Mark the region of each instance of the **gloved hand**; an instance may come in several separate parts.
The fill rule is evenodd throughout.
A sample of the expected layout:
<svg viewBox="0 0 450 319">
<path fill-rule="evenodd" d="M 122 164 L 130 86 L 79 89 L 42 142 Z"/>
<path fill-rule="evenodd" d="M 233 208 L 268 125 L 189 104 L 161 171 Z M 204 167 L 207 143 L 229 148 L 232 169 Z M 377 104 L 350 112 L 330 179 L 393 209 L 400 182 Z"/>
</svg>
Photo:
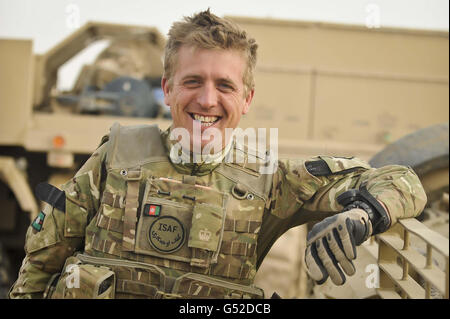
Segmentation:
<svg viewBox="0 0 450 319">
<path fill-rule="evenodd" d="M 365 241 L 372 233 L 372 226 L 367 213 L 363 209 L 355 208 L 329 217 L 314 225 L 307 237 L 307 244 L 305 260 L 309 275 L 320 284 L 324 283 L 327 279 L 329 275 L 334 284 L 341 285 L 345 283 L 345 276 L 343 271 L 350 276 L 354 274 L 356 270 L 353 264 L 352 260 L 356 258 L 356 247 Z"/>
</svg>

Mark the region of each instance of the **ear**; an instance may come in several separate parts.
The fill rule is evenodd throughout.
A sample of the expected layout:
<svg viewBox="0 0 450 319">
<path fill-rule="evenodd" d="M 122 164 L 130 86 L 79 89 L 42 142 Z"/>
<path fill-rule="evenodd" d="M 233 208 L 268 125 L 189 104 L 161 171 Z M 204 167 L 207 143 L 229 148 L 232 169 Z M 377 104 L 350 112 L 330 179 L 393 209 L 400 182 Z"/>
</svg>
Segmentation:
<svg viewBox="0 0 450 319">
<path fill-rule="evenodd" d="M 163 91 L 164 95 L 164 103 L 168 106 L 170 106 L 170 88 L 169 81 L 167 78 L 163 77 L 161 81 L 161 87 Z"/>
<path fill-rule="evenodd" d="M 242 112 L 243 115 L 247 113 L 249 111 L 250 105 L 252 101 L 255 91 L 253 88 L 247 95 L 246 99 L 245 97 L 244 106 Z"/>
</svg>

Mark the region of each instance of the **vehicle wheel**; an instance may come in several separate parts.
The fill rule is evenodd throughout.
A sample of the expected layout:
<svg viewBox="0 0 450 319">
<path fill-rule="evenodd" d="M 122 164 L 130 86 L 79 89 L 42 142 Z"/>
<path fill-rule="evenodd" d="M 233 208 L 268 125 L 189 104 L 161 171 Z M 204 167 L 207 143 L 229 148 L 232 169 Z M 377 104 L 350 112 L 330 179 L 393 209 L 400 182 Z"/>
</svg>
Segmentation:
<svg viewBox="0 0 450 319">
<path fill-rule="evenodd" d="M 435 202 L 440 200 L 443 194 L 449 192 L 449 122 L 428 127 L 417 131 L 406 136 L 391 144 L 374 156 L 369 162 L 372 167 L 378 168 L 386 165 L 395 164 L 409 166 L 414 170 L 420 179 L 424 188 L 428 198 L 427 207 L 431 207 Z"/>
</svg>

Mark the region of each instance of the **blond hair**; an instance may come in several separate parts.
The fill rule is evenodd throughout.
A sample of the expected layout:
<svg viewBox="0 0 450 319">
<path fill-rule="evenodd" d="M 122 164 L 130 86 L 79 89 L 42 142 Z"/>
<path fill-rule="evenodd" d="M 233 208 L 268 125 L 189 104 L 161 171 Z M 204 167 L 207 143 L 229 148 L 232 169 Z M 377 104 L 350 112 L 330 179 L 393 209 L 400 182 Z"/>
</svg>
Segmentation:
<svg viewBox="0 0 450 319">
<path fill-rule="evenodd" d="M 256 53 L 258 45 L 254 39 L 249 37 L 246 32 L 238 27 L 235 23 L 212 14 L 209 9 L 189 17 L 184 17 L 184 21 L 174 22 L 168 34 L 168 40 L 166 44 L 164 58 L 164 76 L 168 81 L 170 86 L 172 86 L 172 79 L 176 62 L 178 50 L 183 45 L 192 46 L 204 49 L 227 49 L 236 50 L 243 53 L 246 59 L 246 68 L 243 75 L 244 91 L 245 95 L 254 88 L 254 80 L 253 73 L 256 63 Z"/>
</svg>

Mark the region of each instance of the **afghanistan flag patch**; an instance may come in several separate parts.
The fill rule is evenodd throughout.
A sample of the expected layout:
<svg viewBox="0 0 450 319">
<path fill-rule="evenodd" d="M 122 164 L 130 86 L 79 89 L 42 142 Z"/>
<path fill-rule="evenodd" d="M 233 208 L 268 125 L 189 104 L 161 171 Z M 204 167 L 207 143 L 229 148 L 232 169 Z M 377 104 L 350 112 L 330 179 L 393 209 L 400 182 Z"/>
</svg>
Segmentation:
<svg viewBox="0 0 450 319">
<path fill-rule="evenodd" d="M 36 218 L 32 223 L 32 227 L 39 232 L 40 231 L 41 231 L 44 220 L 46 215 L 41 211 Z"/>
<path fill-rule="evenodd" d="M 144 216 L 153 216 L 157 217 L 160 215 L 161 209 L 161 205 L 151 204 L 146 204 L 144 207 L 144 213 L 143 211 Z"/>
</svg>

